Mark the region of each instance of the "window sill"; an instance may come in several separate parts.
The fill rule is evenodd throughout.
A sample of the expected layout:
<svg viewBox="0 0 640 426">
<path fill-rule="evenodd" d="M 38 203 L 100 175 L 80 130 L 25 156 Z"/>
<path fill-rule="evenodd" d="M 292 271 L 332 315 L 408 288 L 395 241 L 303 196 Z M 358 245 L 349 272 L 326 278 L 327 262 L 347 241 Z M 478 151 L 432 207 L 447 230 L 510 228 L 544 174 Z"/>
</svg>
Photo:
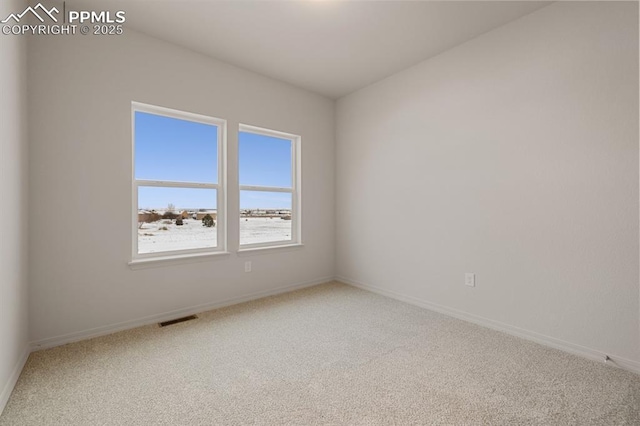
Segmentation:
<svg viewBox="0 0 640 426">
<path fill-rule="evenodd" d="M 201 253 L 180 255 L 162 256 L 138 259 L 133 260 L 128 263 L 129 267 L 133 270 L 152 268 L 189 263 L 202 262 L 218 258 L 227 257 L 231 254 L 228 252 L 212 252 L 210 253 Z"/>
<path fill-rule="evenodd" d="M 241 257 L 262 254 L 266 254 L 274 252 L 287 251 L 297 250 L 304 247 L 304 245 L 300 243 L 295 243 L 295 244 L 273 245 L 275 246 L 257 247 L 245 248 L 237 250 L 237 255 Z"/>
</svg>

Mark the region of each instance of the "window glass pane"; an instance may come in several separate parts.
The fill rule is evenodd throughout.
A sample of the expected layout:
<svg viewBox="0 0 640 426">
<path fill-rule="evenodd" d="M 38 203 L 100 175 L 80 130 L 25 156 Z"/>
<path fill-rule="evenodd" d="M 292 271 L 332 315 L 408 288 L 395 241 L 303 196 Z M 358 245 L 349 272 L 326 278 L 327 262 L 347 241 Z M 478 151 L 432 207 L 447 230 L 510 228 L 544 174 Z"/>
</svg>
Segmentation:
<svg viewBox="0 0 640 426">
<path fill-rule="evenodd" d="M 217 247 L 217 191 L 213 189 L 179 188 L 165 187 L 149 187 L 139 186 L 138 191 L 138 253 L 142 254 L 181 250 L 209 248 Z"/>
<path fill-rule="evenodd" d="M 292 194 L 258 191 L 241 191 L 240 198 L 240 245 L 271 242 L 292 241 Z"/>
<path fill-rule="evenodd" d="M 268 186 L 288 188 L 292 188 L 292 144 L 290 140 L 246 132 L 239 132 L 239 177 L 240 185 Z"/>
<path fill-rule="evenodd" d="M 217 151 L 217 126 L 178 119 L 137 111 L 135 115 L 135 175 L 136 179 L 210 183 L 217 183 L 218 170 Z"/>
</svg>

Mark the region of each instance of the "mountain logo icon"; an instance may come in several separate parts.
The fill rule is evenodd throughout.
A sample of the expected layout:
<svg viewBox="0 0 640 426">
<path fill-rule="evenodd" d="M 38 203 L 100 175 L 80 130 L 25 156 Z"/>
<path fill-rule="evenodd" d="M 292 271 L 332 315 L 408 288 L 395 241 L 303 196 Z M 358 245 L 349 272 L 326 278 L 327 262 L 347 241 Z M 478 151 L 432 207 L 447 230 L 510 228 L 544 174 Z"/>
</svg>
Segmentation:
<svg viewBox="0 0 640 426">
<path fill-rule="evenodd" d="M 33 14 L 40 22 L 45 23 L 43 16 L 47 16 L 55 22 L 58 22 L 57 18 L 53 15 L 59 13 L 59 11 L 55 6 L 49 10 L 44 6 L 40 2 L 34 7 L 28 6 L 23 12 L 18 14 L 12 13 L 5 19 L 0 22 L 4 24 L 9 22 L 12 18 L 18 24 L 22 18 L 29 13 Z M 39 15 L 38 10 L 40 13 Z"/>
</svg>

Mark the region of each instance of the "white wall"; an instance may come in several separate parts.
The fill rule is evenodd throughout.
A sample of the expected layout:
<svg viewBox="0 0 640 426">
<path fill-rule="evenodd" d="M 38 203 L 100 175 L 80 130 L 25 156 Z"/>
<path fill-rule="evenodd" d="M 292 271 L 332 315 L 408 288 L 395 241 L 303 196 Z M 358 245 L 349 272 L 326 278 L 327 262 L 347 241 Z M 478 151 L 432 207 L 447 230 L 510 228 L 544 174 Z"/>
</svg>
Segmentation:
<svg viewBox="0 0 640 426">
<path fill-rule="evenodd" d="M 558 2 L 339 100 L 337 108 L 337 271 L 343 279 L 485 319 L 592 350 L 640 362 L 638 211 L 638 12 L 635 2 Z M 477 288 L 464 287 L 463 273 L 477 273 Z"/>
<path fill-rule="evenodd" d="M 1 150 L 0 161 L 0 198 L 5 211 L 5 221 L 0 230 L 1 249 L 0 254 L 0 413 L 4 407 L 27 354 L 28 313 L 27 248 L 27 194 L 28 184 L 26 114 L 27 110 L 26 97 L 26 39 L 16 36 L 1 36 L 0 41 L 0 125 Z M 21 0 L 0 2 L 0 16 L 5 16 L 25 6 Z"/>
<path fill-rule="evenodd" d="M 327 99 L 126 29 L 125 36 L 32 37 L 29 45 L 31 200 L 30 216 L 31 236 L 31 337 L 34 341 L 81 336 L 90 329 L 106 330 L 113 325 L 202 304 L 214 303 L 296 284 L 332 278 L 334 271 L 334 103 Z M 303 157 L 303 249 L 244 257 L 235 255 L 211 261 L 140 270 L 129 269 L 131 245 L 131 100 L 228 119 L 228 139 L 230 159 L 236 158 L 237 127 L 239 122 L 302 135 Z M 237 167 L 229 161 L 229 217 L 238 214 Z M 238 247 L 238 221 L 229 220 L 230 250 Z M 243 266 L 245 260 L 253 261 L 253 272 L 245 274 Z"/>
</svg>

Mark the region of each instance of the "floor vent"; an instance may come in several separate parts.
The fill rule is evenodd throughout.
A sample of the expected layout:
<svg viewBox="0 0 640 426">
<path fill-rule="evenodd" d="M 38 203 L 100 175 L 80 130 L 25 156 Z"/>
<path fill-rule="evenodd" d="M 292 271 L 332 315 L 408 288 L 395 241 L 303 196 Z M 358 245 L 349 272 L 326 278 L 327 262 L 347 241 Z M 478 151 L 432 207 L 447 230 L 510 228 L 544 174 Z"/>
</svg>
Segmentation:
<svg viewBox="0 0 640 426">
<path fill-rule="evenodd" d="M 188 321 L 193 320 L 199 318 L 195 315 L 191 315 L 184 317 L 175 319 L 159 323 L 159 326 L 162 327 L 170 326 L 171 325 Z"/>
</svg>

